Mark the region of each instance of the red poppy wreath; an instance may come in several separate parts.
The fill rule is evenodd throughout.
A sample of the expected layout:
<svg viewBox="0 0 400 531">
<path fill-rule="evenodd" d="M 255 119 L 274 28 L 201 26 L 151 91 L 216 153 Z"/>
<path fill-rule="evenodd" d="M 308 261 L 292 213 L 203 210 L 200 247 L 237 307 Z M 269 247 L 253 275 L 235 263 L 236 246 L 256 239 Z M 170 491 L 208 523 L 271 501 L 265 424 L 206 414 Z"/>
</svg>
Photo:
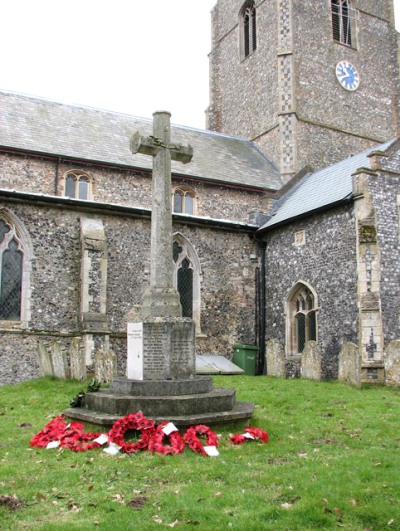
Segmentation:
<svg viewBox="0 0 400 531">
<path fill-rule="evenodd" d="M 240 445 L 247 441 L 252 440 L 260 440 L 261 442 L 268 443 L 268 435 L 265 431 L 260 428 L 256 428 L 251 426 L 249 426 L 244 429 L 244 434 L 236 434 L 230 437 L 230 442 L 233 444 Z"/>
<path fill-rule="evenodd" d="M 168 435 L 162 429 L 170 422 L 165 421 L 160 424 L 157 427 L 149 441 L 148 448 L 152 453 L 157 453 L 165 455 L 169 455 L 171 454 L 176 455 L 182 453 L 185 447 L 184 441 L 182 437 L 178 431 L 174 431 Z M 165 437 L 169 437 L 170 445 L 163 445 L 163 441 Z"/>
<path fill-rule="evenodd" d="M 184 435 L 184 440 L 193 451 L 202 455 L 207 455 L 207 454 L 201 441 L 198 436 L 199 435 L 205 436 L 207 446 L 218 446 L 218 436 L 208 426 L 204 425 L 197 425 L 188 429 Z"/>
<path fill-rule="evenodd" d="M 108 434 L 108 442 L 116 445 L 120 447 L 120 451 L 128 454 L 132 453 L 136 453 L 142 450 L 146 450 L 148 446 L 150 438 L 151 438 L 154 432 L 154 421 L 146 418 L 140 411 L 134 414 L 129 414 L 115 422 Z M 138 430 L 141 434 L 141 438 L 133 444 L 125 441 L 124 436 L 128 430 Z"/>
<path fill-rule="evenodd" d="M 70 449 L 76 452 L 90 450 L 94 448 L 101 447 L 99 443 L 93 441 L 100 435 L 96 432 L 92 433 L 84 433 L 84 428 L 83 424 L 77 422 L 65 423 L 63 415 L 59 415 L 48 422 L 44 428 L 31 439 L 30 444 L 33 447 L 47 447 L 49 443 L 59 441 L 59 446 Z"/>
</svg>

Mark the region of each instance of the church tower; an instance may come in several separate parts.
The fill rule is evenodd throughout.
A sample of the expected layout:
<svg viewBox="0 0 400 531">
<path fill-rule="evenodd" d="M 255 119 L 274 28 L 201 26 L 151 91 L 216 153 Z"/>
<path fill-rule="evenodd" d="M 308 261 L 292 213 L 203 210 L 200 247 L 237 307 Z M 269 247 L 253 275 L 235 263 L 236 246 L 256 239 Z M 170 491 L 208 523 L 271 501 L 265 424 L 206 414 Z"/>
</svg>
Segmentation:
<svg viewBox="0 0 400 531">
<path fill-rule="evenodd" d="M 212 12 L 212 47 L 210 55 L 210 105 L 207 111 L 207 125 L 209 129 L 235 135 L 240 135 L 255 141 L 280 169 L 283 180 L 287 181 L 307 164 L 317 169 L 383 142 L 399 134 L 399 81 L 398 36 L 394 26 L 393 0 L 219 0 Z"/>
</svg>

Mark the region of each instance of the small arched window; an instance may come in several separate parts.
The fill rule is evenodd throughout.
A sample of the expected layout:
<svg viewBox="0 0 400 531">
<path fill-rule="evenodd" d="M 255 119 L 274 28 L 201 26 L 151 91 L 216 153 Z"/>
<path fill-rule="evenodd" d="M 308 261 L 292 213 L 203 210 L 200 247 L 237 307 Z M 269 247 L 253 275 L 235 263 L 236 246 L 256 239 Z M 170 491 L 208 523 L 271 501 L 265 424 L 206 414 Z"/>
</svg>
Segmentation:
<svg viewBox="0 0 400 531">
<path fill-rule="evenodd" d="M 92 180 L 89 175 L 83 172 L 77 170 L 73 170 L 66 173 L 64 177 L 64 195 L 73 199 L 88 200 L 92 198 Z"/>
<path fill-rule="evenodd" d="M 316 296 L 314 291 L 303 283 L 298 283 L 290 292 L 287 304 L 287 349 L 289 354 L 301 354 L 304 350 L 307 341 L 317 341 L 317 315 Z"/>
<path fill-rule="evenodd" d="M 334 40 L 342 44 L 350 46 L 352 45 L 351 18 L 350 9 L 348 0 L 331 0 L 332 24 L 332 28 L 333 36 Z"/>
<path fill-rule="evenodd" d="M 182 213 L 192 215 L 196 214 L 195 193 L 192 189 L 186 187 L 178 187 L 174 189 L 173 196 L 173 211 L 177 213 Z"/>
<path fill-rule="evenodd" d="M 244 59 L 257 49 L 256 9 L 254 1 L 246 1 L 240 12 L 240 46 L 242 59 Z"/>
</svg>

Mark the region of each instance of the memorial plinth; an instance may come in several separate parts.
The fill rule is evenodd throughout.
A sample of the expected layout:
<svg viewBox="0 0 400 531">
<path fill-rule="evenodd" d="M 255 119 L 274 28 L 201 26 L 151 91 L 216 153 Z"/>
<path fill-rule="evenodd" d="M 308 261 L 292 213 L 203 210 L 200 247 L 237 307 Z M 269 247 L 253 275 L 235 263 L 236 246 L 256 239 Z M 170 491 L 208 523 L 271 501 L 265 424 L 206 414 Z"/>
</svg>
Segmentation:
<svg viewBox="0 0 400 531">
<path fill-rule="evenodd" d="M 171 159 L 184 163 L 190 162 L 192 155 L 192 147 L 170 143 L 170 114 L 166 112 L 154 113 L 153 136 L 143 138 L 138 132 L 132 136 L 130 145 L 133 154 L 142 153 L 153 157 L 150 285 L 143 295 L 141 303 L 141 321 L 127 324 L 127 377 L 113 379 L 110 389 L 86 394 L 84 407 L 67 409 L 65 416 L 108 427 L 125 415 L 139 411 L 156 422 L 171 420 L 175 425 L 215 424 L 252 418 L 254 403 L 236 403 L 234 389 L 213 389 L 211 377 L 197 377 L 195 359 L 195 326 L 193 320 L 182 316 L 180 297 L 173 284 L 171 177 Z"/>
<path fill-rule="evenodd" d="M 127 328 L 128 340 L 127 378 L 135 380 L 150 380 L 187 379 L 194 378 L 195 372 L 195 330 L 193 320 L 188 318 L 176 317 L 148 317 L 140 323 L 129 323 Z"/>
</svg>

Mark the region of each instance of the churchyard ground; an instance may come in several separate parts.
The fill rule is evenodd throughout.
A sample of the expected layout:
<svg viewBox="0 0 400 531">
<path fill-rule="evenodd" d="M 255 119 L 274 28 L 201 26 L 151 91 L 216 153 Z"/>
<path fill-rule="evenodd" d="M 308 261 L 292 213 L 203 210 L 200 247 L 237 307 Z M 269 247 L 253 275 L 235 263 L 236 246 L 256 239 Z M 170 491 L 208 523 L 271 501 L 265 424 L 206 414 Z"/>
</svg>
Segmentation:
<svg viewBox="0 0 400 531">
<path fill-rule="evenodd" d="M 0 388 L 0 529 L 70 530 L 189 529 L 305 530 L 326 529 L 375 530 L 400 529 L 400 389 L 379 387 L 357 389 L 334 382 L 320 382 L 245 376 L 220 376 L 214 378 L 214 386 L 236 387 L 238 400 L 254 401 L 256 406 L 252 424 L 269 432 L 269 443 L 247 442 L 240 446 L 230 445 L 229 434 L 241 433 L 244 424 L 213 428 L 220 436 L 219 457 L 203 457 L 187 449 L 178 456 L 163 456 L 149 453 L 108 455 L 100 449 L 77 453 L 64 449 L 48 449 L 30 448 L 29 441 L 53 417 L 60 414 L 74 396 L 87 385 L 79 382 L 42 379 Z M 87 426 L 87 431 L 94 431 L 94 426 Z"/>
</svg>

